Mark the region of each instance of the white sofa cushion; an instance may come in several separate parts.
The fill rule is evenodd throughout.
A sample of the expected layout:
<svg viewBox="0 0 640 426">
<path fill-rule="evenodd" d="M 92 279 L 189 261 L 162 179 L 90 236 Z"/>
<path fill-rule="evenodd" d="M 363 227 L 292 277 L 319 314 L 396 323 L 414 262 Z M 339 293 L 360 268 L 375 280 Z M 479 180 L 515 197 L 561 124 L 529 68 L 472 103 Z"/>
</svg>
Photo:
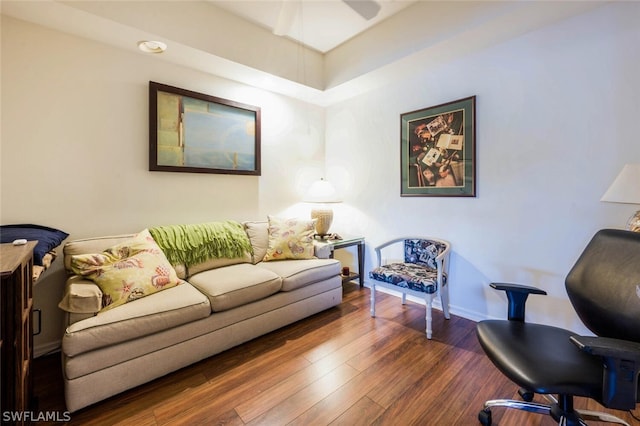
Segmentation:
<svg viewBox="0 0 640 426">
<path fill-rule="evenodd" d="M 255 266 L 271 271 L 282 278 L 282 291 L 289 291 L 327 279 L 340 275 L 340 262 L 334 259 L 302 259 L 300 260 L 286 260 L 266 262 L 261 262 Z"/>
<path fill-rule="evenodd" d="M 96 253 L 101 252 L 117 244 L 119 244 L 129 240 L 135 236 L 135 234 L 123 234 L 121 235 L 100 237 L 74 240 L 65 244 L 63 248 L 65 269 L 70 272 L 71 270 L 71 262 L 72 256 L 89 253 Z"/>
<path fill-rule="evenodd" d="M 252 264 L 243 263 L 205 271 L 191 276 L 189 282 L 209 298 L 212 311 L 216 312 L 223 311 L 268 297 L 281 289 L 282 280 L 278 275 L 266 269 L 258 267 Z"/>
<path fill-rule="evenodd" d="M 209 316 L 211 311 L 208 298 L 186 282 L 182 284 L 120 306 L 116 309 L 105 311 L 94 316 L 72 324 L 65 331 L 62 344 L 63 352 L 68 356 L 72 356 L 95 349 L 138 338 Z"/>
<path fill-rule="evenodd" d="M 193 265 L 186 267 L 186 271 L 187 279 L 192 276 L 199 273 L 210 269 L 214 269 L 224 267 L 235 264 L 242 263 L 250 263 L 252 260 L 252 256 L 250 253 L 246 253 L 244 257 L 232 258 L 218 258 L 210 259 L 206 261 Z"/>
<path fill-rule="evenodd" d="M 266 254 L 269 242 L 268 227 L 268 221 L 247 221 L 243 223 L 253 248 L 253 262 L 254 264 L 262 261 Z"/>
</svg>

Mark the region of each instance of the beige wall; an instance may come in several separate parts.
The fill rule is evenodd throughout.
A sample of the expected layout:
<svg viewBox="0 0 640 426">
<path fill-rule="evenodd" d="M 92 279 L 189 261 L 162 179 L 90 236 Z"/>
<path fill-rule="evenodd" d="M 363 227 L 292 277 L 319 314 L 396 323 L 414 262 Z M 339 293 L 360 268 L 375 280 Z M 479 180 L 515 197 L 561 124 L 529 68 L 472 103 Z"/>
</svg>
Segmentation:
<svg viewBox="0 0 640 426">
<path fill-rule="evenodd" d="M 4 17 L 2 21 L 2 119 L 0 161 L 0 223 L 34 222 L 66 230 L 73 238 L 135 231 L 151 225 L 233 218 L 253 219 L 280 212 L 307 213 L 296 204 L 309 181 L 324 174 L 326 129 L 326 177 L 336 185 L 345 202 L 335 206 L 334 232 L 366 236 L 368 268 L 373 263 L 373 246 L 390 237 L 412 234 L 440 236 L 453 242 L 450 279 L 452 312 L 473 319 L 505 316 L 505 296 L 487 289 L 490 281 L 511 281 L 538 285 L 550 293 L 546 298 L 532 298 L 526 314 L 533 320 L 585 331 L 569 305 L 563 283 L 567 272 L 592 234 L 601 227 L 621 227 L 637 206 L 603 203 L 598 201 L 625 162 L 640 163 L 640 147 L 635 124 L 640 113 L 640 59 L 638 55 L 640 2 L 618 2 L 444 63 L 418 55 L 400 75 L 369 92 L 324 109 L 226 80 L 165 62 L 151 56 L 127 52 Z M 152 80 L 263 107 L 263 174 L 259 177 L 148 172 L 147 83 Z M 400 198 L 399 114 L 473 95 L 477 95 L 477 198 Z M 56 307 L 65 277 L 59 261 L 36 286 L 36 305 L 43 308 L 44 333 L 35 340 L 40 351 L 55 349 L 60 336 L 60 312 Z M 340 255 L 353 264 L 351 251 Z"/>
<path fill-rule="evenodd" d="M 600 202 L 601 198 L 625 163 L 640 163 L 640 143 L 636 123 L 640 114 L 640 25 L 640 2 L 618 2 L 444 63 L 434 62 L 428 57 L 417 58 L 405 74 L 379 89 L 327 108 L 327 176 L 340 183 L 345 202 L 336 209 L 334 227 L 365 235 L 370 247 L 397 236 L 412 235 L 440 236 L 452 242 L 450 281 L 451 309 L 455 314 L 474 319 L 505 318 L 507 301 L 503 293 L 490 290 L 489 282 L 513 282 L 540 286 L 550 294 L 545 297 L 530 297 L 527 307 L 528 319 L 586 332 L 568 301 L 564 285 L 565 276 L 593 234 L 600 228 L 623 228 L 628 218 L 639 206 Z M 400 114 L 471 96 L 476 95 L 477 198 L 421 197 L 400 198 Z M 374 252 L 368 249 L 367 264 L 374 262 Z"/>
<path fill-rule="evenodd" d="M 152 56 L 128 52 L 3 16 L 2 21 L 2 118 L 0 162 L 0 223 L 35 223 L 62 229 L 70 234 L 69 239 L 134 232 L 153 225 L 232 219 L 243 220 L 266 219 L 266 215 L 281 212 L 298 202 L 306 186 L 324 173 L 324 111 L 318 107 L 161 61 Z M 150 80 L 262 107 L 262 176 L 153 172 L 148 171 L 148 84 Z M 61 312 L 56 308 L 65 276 L 59 261 L 36 285 L 36 307 L 43 309 L 43 334 L 35 338 L 36 349 L 42 351 L 54 347 L 61 334 Z"/>
</svg>

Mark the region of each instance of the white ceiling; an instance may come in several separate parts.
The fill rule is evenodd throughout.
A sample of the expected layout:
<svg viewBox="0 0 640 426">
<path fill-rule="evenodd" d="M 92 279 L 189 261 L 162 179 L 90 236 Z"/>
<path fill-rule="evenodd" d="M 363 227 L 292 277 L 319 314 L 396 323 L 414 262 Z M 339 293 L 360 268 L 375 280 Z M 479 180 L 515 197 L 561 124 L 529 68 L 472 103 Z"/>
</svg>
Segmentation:
<svg viewBox="0 0 640 426">
<path fill-rule="evenodd" d="M 369 3 L 379 6 L 379 10 L 374 18 L 367 19 L 359 14 L 342 0 L 242 0 L 231 1 L 209 0 L 218 7 L 274 32 L 279 33 L 322 53 L 326 53 L 364 31 L 390 17 L 418 0 L 356 0 L 365 6 Z"/>
<path fill-rule="evenodd" d="M 141 40 L 160 40 L 169 46 L 166 52 L 153 57 L 158 60 L 170 62 L 321 105 L 329 105 L 378 87 L 393 79 L 405 78 L 414 68 L 425 72 L 428 68 L 523 34 L 603 5 L 608 1 L 554 0 L 469 0 L 376 0 L 381 6 L 378 16 L 368 22 L 340 0 L 303 0 L 302 4 L 292 8 L 299 0 L 85 0 L 81 1 L 49 0 L 1 0 L 0 5 L 3 14 L 139 54 L 137 43 Z M 273 34 L 284 3 L 294 19 L 285 37 Z M 302 43 L 313 48 L 304 48 Z"/>
</svg>

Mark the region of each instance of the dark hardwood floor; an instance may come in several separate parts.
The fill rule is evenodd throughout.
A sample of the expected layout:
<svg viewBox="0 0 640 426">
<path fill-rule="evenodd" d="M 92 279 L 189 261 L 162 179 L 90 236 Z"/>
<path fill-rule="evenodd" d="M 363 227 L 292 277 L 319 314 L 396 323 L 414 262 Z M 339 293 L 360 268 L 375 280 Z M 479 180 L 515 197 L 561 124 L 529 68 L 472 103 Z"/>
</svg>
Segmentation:
<svg viewBox="0 0 640 426">
<path fill-rule="evenodd" d="M 454 316 L 447 322 L 439 311 L 434 311 L 433 340 L 427 340 L 424 331 L 424 306 L 409 302 L 403 307 L 398 298 L 380 293 L 376 319 L 369 316 L 369 289 L 360 289 L 356 284 L 345 284 L 343 304 L 326 311 L 72 414 L 69 424 L 86 425 L 134 424 L 138 426 L 170 424 L 283 425 L 478 425 L 477 415 L 485 400 L 497 398 L 517 398 L 516 387 L 502 376 L 485 357 L 476 339 L 474 322 Z M 35 359 L 33 371 L 40 412 L 65 412 L 59 354 Z M 497 409 L 493 413 L 493 424 L 521 426 L 554 425 L 549 416 Z M 575 407 L 593 410 L 603 410 L 597 403 L 578 398 Z M 633 425 L 640 424 L 628 413 L 614 412 Z"/>
</svg>

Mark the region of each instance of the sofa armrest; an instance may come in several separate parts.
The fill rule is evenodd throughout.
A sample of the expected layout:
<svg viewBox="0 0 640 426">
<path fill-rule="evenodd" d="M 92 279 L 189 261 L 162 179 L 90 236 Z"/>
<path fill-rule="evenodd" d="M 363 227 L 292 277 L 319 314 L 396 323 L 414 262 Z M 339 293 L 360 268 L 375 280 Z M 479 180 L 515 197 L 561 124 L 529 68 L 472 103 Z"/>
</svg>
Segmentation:
<svg viewBox="0 0 640 426">
<path fill-rule="evenodd" d="M 314 243 L 314 254 L 317 258 L 324 259 L 329 259 L 331 256 L 331 245 L 325 242 L 314 240 L 313 245 Z"/>
<path fill-rule="evenodd" d="M 629 410 L 635 408 L 637 399 L 638 381 L 638 374 L 640 366 L 640 343 L 636 342 L 611 338 L 588 336 L 573 336 L 569 339 L 583 351 L 592 355 L 601 357 L 606 368 L 603 368 L 603 402 L 606 407 L 622 410 Z"/>
<path fill-rule="evenodd" d="M 547 295 L 545 291 L 532 286 L 527 286 L 518 284 L 506 283 L 491 283 L 490 286 L 495 289 L 505 291 L 508 299 L 508 320 L 524 322 L 526 301 L 529 294 L 534 294 Z"/>
<path fill-rule="evenodd" d="M 70 313 L 79 314 L 95 314 L 102 309 L 102 300 L 103 294 L 100 288 L 94 282 L 80 276 L 74 275 L 67 279 L 65 286 L 65 290 L 63 298 L 58 305 L 60 309 Z"/>
</svg>

